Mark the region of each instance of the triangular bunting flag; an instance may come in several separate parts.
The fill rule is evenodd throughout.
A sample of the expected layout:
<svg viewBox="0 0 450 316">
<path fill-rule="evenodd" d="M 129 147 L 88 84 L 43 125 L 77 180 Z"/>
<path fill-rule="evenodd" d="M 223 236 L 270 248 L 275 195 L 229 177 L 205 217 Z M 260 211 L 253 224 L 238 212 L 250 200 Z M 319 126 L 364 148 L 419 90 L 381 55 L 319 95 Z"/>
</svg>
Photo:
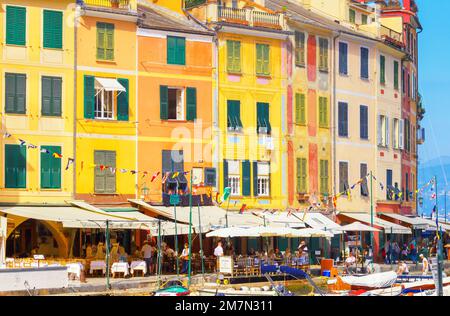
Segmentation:
<svg viewBox="0 0 450 316">
<path fill-rule="evenodd" d="M 153 182 L 160 174 L 159 170 L 157 173 L 156 171 L 155 175 L 154 173 L 151 179 L 151 182 Z"/>
<path fill-rule="evenodd" d="M 246 203 L 245 205 L 244 203 L 240 209 L 239 214 L 243 214 L 247 207 Z"/>
<path fill-rule="evenodd" d="M 7 132 L 4 133 L 4 138 L 8 138 L 12 136 L 12 135 Z"/>
<path fill-rule="evenodd" d="M 61 159 L 63 156 L 61 154 L 57 153 L 53 153 L 52 157 L 53 156 L 55 158 Z"/>
<path fill-rule="evenodd" d="M 25 146 L 26 145 L 26 141 L 25 141 L 21 139 L 19 139 L 20 143 L 20 146 Z"/>
<path fill-rule="evenodd" d="M 68 158 L 67 164 L 65 170 L 68 170 L 71 164 L 72 165 L 74 163 L 74 159 L 72 158 Z"/>
<path fill-rule="evenodd" d="M 40 152 L 43 153 L 50 154 L 50 151 L 46 149 L 41 149 Z"/>
<path fill-rule="evenodd" d="M 30 144 L 27 146 L 29 149 L 35 149 L 38 147 L 36 145 Z"/>
</svg>

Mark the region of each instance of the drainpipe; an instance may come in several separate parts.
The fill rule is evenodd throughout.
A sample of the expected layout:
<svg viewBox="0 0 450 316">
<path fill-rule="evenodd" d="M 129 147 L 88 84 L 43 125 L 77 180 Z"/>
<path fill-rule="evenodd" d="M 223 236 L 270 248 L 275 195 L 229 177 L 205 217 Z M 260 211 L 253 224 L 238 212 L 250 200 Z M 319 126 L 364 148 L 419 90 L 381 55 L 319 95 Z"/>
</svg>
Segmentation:
<svg viewBox="0 0 450 316">
<path fill-rule="evenodd" d="M 333 68 L 332 70 L 333 74 L 333 80 L 332 87 L 333 85 L 332 108 L 331 112 L 332 116 L 332 123 L 331 127 L 333 135 L 332 143 L 333 167 L 333 197 L 336 193 L 336 176 L 337 172 L 336 171 L 337 167 L 336 162 L 337 164 L 336 153 L 336 142 L 337 138 L 336 134 L 337 132 L 336 125 L 337 127 L 336 116 L 336 110 L 337 106 L 336 101 L 336 68 L 337 70 L 336 63 L 336 40 L 342 35 L 340 30 L 333 38 L 333 60 L 332 64 Z M 336 209 L 333 210 L 336 212 Z"/>
<path fill-rule="evenodd" d="M 81 8 L 79 4 L 76 4 L 75 8 L 74 23 L 74 72 L 73 76 L 74 82 L 74 89 L 73 100 L 74 104 L 73 109 L 73 156 L 75 160 L 73 165 L 73 186 L 72 199 L 76 199 L 76 173 L 78 161 L 76 152 L 77 130 L 77 90 L 78 92 L 77 85 L 77 55 L 78 23 L 78 19 L 81 14 L 80 10 Z"/>
<path fill-rule="evenodd" d="M 214 46 L 214 61 L 213 68 L 215 68 L 214 77 L 215 87 L 213 95 L 213 105 L 212 103 L 213 111 L 212 135 L 215 145 L 215 149 L 213 157 L 213 164 L 216 171 L 217 181 L 216 186 L 219 191 L 220 183 L 220 172 L 219 168 L 220 164 L 220 139 L 221 135 L 219 117 L 219 54 L 219 44 L 218 33 L 221 27 L 215 29 L 215 34 L 213 38 Z"/>
</svg>

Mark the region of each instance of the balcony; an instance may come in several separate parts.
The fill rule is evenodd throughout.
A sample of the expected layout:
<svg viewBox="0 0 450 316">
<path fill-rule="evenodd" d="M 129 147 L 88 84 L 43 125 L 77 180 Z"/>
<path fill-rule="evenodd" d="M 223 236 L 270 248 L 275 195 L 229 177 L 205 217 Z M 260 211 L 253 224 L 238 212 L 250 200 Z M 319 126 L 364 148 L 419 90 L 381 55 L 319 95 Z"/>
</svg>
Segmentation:
<svg viewBox="0 0 450 316">
<path fill-rule="evenodd" d="M 417 131 L 417 144 L 421 145 L 424 144 L 425 140 L 425 129 L 423 128 L 419 128 Z"/>
<path fill-rule="evenodd" d="M 281 14 L 274 14 L 261 11 L 257 11 L 253 9 L 243 9 L 233 8 L 218 6 L 217 9 L 218 22 L 225 22 L 234 24 L 238 24 L 256 27 L 262 27 L 282 30 L 284 27 L 284 16 Z"/>
<path fill-rule="evenodd" d="M 109 9 L 115 10 L 130 11 L 135 11 L 136 9 L 136 1 L 134 0 L 77 0 L 77 4 L 83 5 L 87 7 L 93 7 Z"/>
<path fill-rule="evenodd" d="M 404 47 L 402 34 L 384 26 L 381 26 L 380 33 L 382 40 L 383 40 L 388 43 L 397 47 L 402 48 Z"/>
</svg>

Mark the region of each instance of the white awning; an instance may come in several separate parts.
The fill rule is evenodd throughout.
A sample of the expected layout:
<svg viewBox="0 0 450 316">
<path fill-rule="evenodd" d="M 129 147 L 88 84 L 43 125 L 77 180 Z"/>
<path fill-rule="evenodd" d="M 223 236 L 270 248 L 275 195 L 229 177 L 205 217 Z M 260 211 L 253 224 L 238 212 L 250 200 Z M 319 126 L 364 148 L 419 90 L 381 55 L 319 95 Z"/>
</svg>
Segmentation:
<svg viewBox="0 0 450 316">
<path fill-rule="evenodd" d="M 106 91 L 115 91 L 126 92 L 126 89 L 119 83 L 117 79 L 109 78 L 97 78 L 96 76 L 95 81 L 95 88 L 98 89 L 102 89 Z"/>
<path fill-rule="evenodd" d="M 137 206 L 141 207 L 147 211 L 153 216 L 157 217 L 159 216 L 164 218 L 173 219 L 174 219 L 173 215 L 173 211 L 170 211 L 162 210 L 161 207 L 156 207 L 149 204 L 142 200 L 134 199 L 128 199 L 129 202 Z"/>
<path fill-rule="evenodd" d="M 386 234 L 388 234 L 392 232 L 394 234 L 412 234 L 411 229 L 400 225 L 389 222 L 375 216 L 374 215 L 373 221 L 374 219 L 374 225 L 375 225 L 382 228 Z M 371 221 L 371 217 L 370 214 L 364 213 L 341 213 L 340 215 L 349 217 L 361 222 L 363 222 L 369 225 L 370 225 Z"/>
<path fill-rule="evenodd" d="M 435 230 L 436 228 L 436 220 L 434 219 L 424 218 L 420 218 L 424 221 L 429 224 L 429 226 L 428 230 Z M 440 221 L 439 222 L 439 226 L 442 227 L 443 230 L 450 232 L 450 223 L 448 223 L 446 224 Z"/>
<path fill-rule="evenodd" d="M 414 229 L 426 229 L 430 226 L 428 222 L 423 219 L 419 217 L 410 217 L 398 214 L 392 213 L 382 213 L 382 215 L 390 218 L 396 220 L 406 223 L 413 226 L 411 227 Z"/>
<path fill-rule="evenodd" d="M 313 228 L 321 230 L 330 231 L 335 234 L 341 234 L 341 231 L 339 230 L 341 226 L 322 214 L 320 213 L 311 213 L 307 212 L 304 218 L 305 223 Z"/>
<path fill-rule="evenodd" d="M 252 213 L 256 216 L 266 221 L 266 226 L 270 225 L 271 226 L 281 226 L 295 228 L 305 228 L 306 226 L 304 221 L 302 221 L 303 217 L 303 213 L 293 213 L 289 214 L 288 212 L 282 211 L 278 211 L 273 213 L 268 211 L 253 211 Z"/>
</svg>

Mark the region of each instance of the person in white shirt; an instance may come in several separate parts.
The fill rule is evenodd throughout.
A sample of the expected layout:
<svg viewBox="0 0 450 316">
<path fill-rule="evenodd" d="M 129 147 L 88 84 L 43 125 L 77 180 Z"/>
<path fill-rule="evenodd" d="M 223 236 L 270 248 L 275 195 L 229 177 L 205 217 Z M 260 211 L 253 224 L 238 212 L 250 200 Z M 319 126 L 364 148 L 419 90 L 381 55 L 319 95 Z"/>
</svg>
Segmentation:
<svg viewBox="0 0 450 316">
<path fill-rule="evenodd" d="M 222 243 L 223 242 L 219 241 L 217 246 L 214 250 L 214 255 L 216 258 L 216 271 L 219 271 L 220 267 L 220 257 L 224 255 L 223 246 L 222 248 Z"/>
<path fill-rule="evenodd" d="M 397 275 L 408 275 L 409 273 L 409 269 L 407 265 L 404 261 L 400 261 L 399 264 L 397 272 Z"/>
<path fill-rule="evenodd" d="M 422 275 L 425 276 L 428 274 L 429 268 L 429 263 L 426 257 L 425 258 L 423 254 L 420 254 L 419 258 L 422 260 L 423 267 L 422 268 Z"/>
<path fill-rule="evenodd" d="M 147 269 L 147 273 L 146 276 L 148 276 L 151 274 L 152 270 L 152 255 L 153 249 L 149 244 L 147 240 L 146 240 L 141 250 L 144 260 L 146 264 Z"/>
<path fill-rule="evenodd" d="M 188 269 L 189 255 L 190 257 L 189 251 L 189 247 L 188 243 L 185 243 L 185 245 L 181 255 L 181 259 L 183 260 L 181 274 L 186 273 Z"/>
</svg>

